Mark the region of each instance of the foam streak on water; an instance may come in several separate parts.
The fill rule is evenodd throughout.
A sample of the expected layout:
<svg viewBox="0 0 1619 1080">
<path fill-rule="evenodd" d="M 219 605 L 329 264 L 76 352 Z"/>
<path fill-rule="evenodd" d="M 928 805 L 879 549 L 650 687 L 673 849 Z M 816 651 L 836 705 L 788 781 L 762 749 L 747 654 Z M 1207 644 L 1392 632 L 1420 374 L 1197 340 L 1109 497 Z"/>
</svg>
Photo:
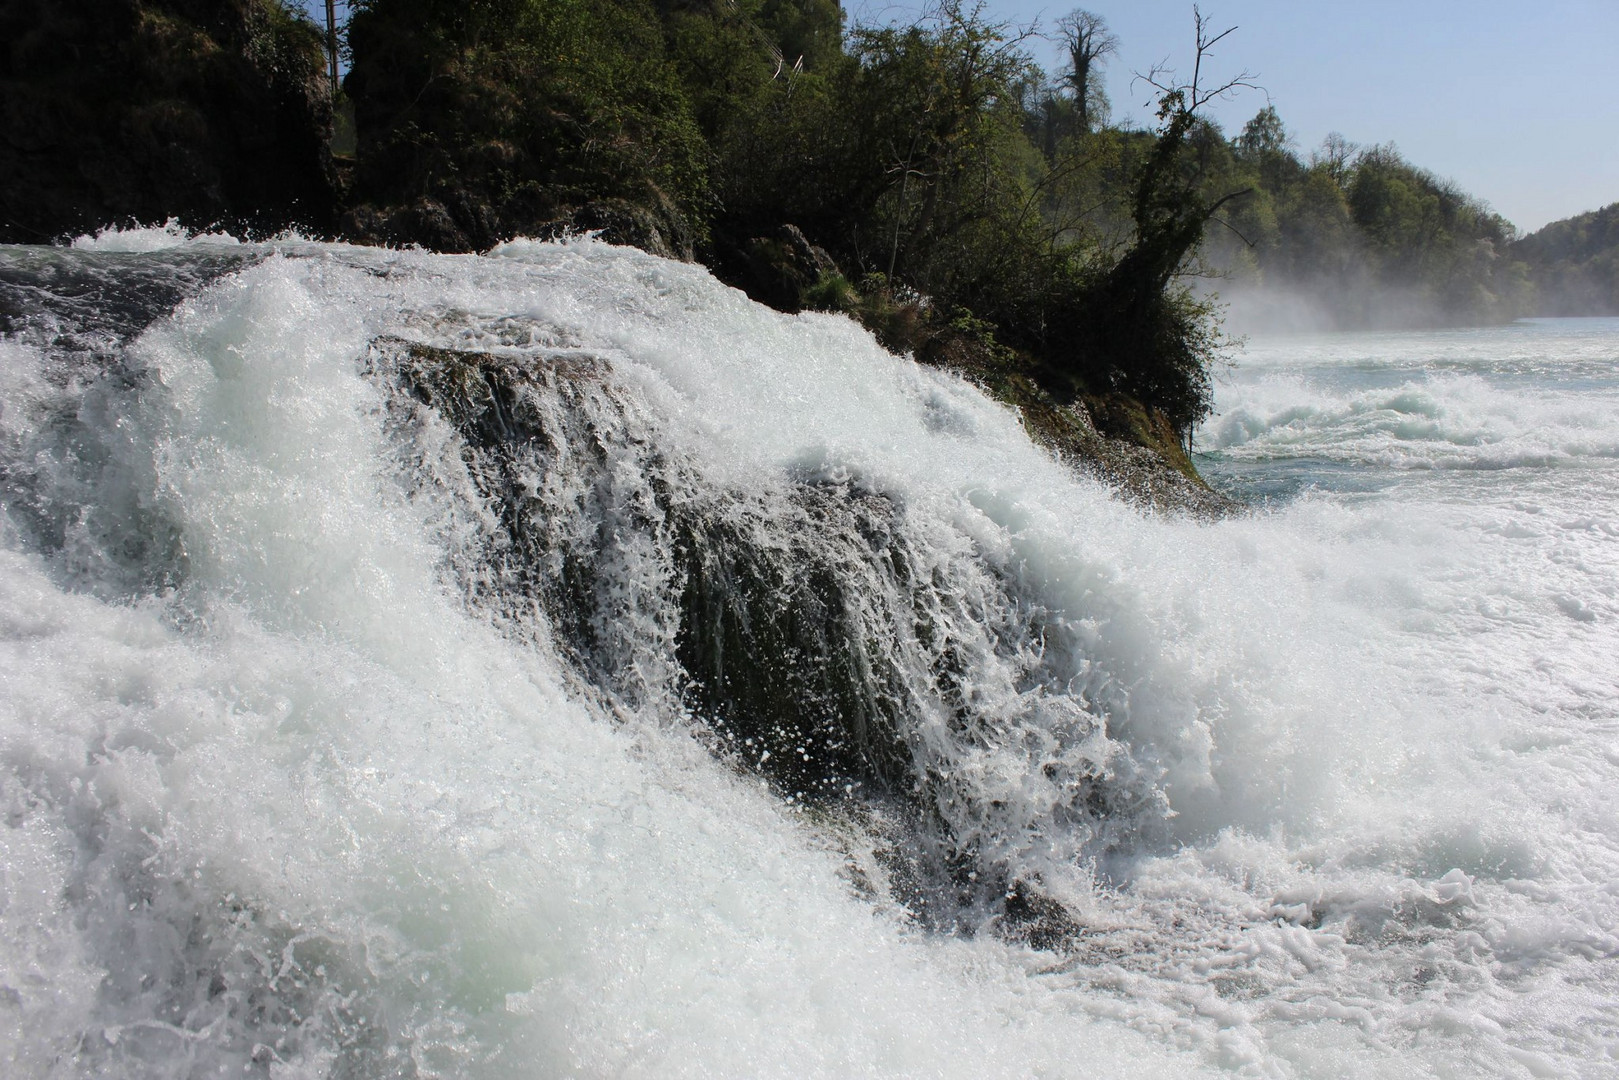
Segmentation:
<svg viewBox="0 0 1619 1080">
<path fill-rule="evenodd" d="M 1227 1070 L 1253 1076 L 1608 1075 L 1619 1052 L 1619 825 L 1611 799 L 1619 766 L 1619 331 L 1544 327 L 1450 340 L 1379 338 L 1376 357 L 1341 365 L 1341 342 L 1275 345 L 1226 387 L 1202 445 L 1228 482 L 1284 497 L 1258 514 L 1211 525 L 1142 516 L 1034 449 L 1012 414 L 956 380 L 887 355 L 845 319 L 769 313 L 691 267 L 596 243 L 513 244 L 481 258 L 290 243 L 272 249 L 166 234 L 116 234 L 72 251 L 0 250 L 9 332 L 0 343 L 0 802 L 0 1060 L 18 1076 L 1167 1076 Z M 751 588 L 794 604 L 837 597 L 822 622 L 859 640 L 828 645 L 850 673 L 826 700 L 878 701 L 843 763 L 883 798 L 799 809 L 796 773 L 759 762 L 747 715 L 693 671 L 694 568 L 754 567 Z M 1035 882 L 1067 921 L 1036 949 L 995 890 Z"/>
</svg>

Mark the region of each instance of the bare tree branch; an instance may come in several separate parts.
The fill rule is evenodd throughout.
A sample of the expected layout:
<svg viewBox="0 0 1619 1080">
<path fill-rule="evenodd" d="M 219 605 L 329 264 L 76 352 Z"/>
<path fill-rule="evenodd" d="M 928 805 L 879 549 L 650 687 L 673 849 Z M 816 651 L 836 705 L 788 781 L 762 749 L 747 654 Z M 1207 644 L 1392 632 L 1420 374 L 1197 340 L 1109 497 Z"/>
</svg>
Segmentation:
<svg viewBox="0 0 1619 1080">
<path fill-rule="evenodd" d="M 1163 60 L 1144 73 L 1135 73 L 1131 83 L 1144 82 L 1165 97 L 1176 94 L 1181 95 L 1185 112 L 1195 113 L 1209 102 L 1225 98 L 1238 89 L 1253 89 L 1268 94 L 1255 80 L 1258 75 L 1245 69 L 1221 84 L 1205 87 L 1202 82 L 1202 67 L 1213 46 L 1239 28 L 1234 26 L 1213 34 L 1208 19 L 1194 4 L 1195 51 L 1193 77 L 1189 83 L 1176 82 L 1176 72 Z"/>
</svg>

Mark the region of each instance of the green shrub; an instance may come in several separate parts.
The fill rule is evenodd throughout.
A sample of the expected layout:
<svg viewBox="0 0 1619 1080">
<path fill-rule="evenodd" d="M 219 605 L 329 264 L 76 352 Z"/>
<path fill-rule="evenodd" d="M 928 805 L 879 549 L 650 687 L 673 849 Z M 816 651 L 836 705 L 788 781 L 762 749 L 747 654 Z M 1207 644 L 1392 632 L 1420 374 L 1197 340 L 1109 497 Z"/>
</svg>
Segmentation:
<svg viewBox="0 0 1619 1080">
<path fill-rule="evenodd" d="M 347 34 L 354 61 L 344 86 L 355 103 L 359 168 L 356 193 L 362 199 L 395 204 L 426 196 L 440 199 L 464 215 L 486 212 L 495 231 L 512 231 L 582 203 L 616 199 L 660 211 L 684 228 L 701 228 L 708 197 L 706 148 L 675 70 L 665 54 L 662 29 L 651 3 L 637 0 L 358 0 Z"/>
</svg>

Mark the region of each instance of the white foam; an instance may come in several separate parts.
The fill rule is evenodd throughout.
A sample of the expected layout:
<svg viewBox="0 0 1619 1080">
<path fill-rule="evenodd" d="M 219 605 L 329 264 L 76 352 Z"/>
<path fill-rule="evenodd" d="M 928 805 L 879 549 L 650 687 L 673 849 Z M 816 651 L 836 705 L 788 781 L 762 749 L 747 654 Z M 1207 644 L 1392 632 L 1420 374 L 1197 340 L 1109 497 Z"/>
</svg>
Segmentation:
<svg viewBox="0 0 1619 1080">
<path fill-rule="evenodd" d="M 171 219 L 161 226 L 109 227 L 76 238 L 70 243 L 73 249 L 99 252 L 143 254 L 174 250 L 190 245 L 210 244 L 237 247 L 241 242 L 229 234 L 216 231 L 199 232 L 182 226 L 177 220 Z"/>
<path fill-rule="evenodd" d="M 172 522 L 186 570 L 179 594 L 141 599 L 95 587 L 116 557 L 33 552 L 17 506 L 0 575 L 7 904 L 0 981 L 14 996 L 13 1069 L 159 1075 L 259 1067 L 289 1075 L 420 1073 L 446 1075 L 980 1076 L 1171 1075 L 1212 1067 L 1265 1076 L 1510 1075 L 1516 1067 L 1600 1071 L 1617 1051 L 1619 820 L 1610 808 L 1619 752 L 1619 558 L 1611 459 L 1518 486 L 1484 474 L 1352 500 L 1320 495 L 1215 526 L 1140 516 L 1031 447 L 1012 414 L 956 380 L 886 355 L 845 319 L 768 313 L 693 267 L 581 241 L 509 245 L 488 258 L 301 245 L 210 287 L 133 347 L 155 381 L 136 401 L 80 417 L 120 465 L 89 473 L 82 445 L 59 437 L 78 387 L 29 346 L 7 343 L 6 452 L 61 501 L 130 489 L 128 520 Z M 469 612 L 448 582 L 441 507 L 402 494 L 378 386 L 360 373 L 367 343 L 381 334 L 486 348 L 514 321 L 607 357 L 712 483 L 759 489 L 805 472 L 852 477 L 899 500 L 938 551 L 970 552 L 1056 613 L 1051 655 L 1173 813 L 1111 859 L 1052 880 L 1087 925 L 1071 958 L 919 934 L 850 892 L 829 838 L 702 752 L 673 721 L 615 724 L 574 698 L 544 636 L 512 637 Z M 1327 346 L 1295 369 L 1277 355 L 1221 397 L 1234 449 L 1284 438 L 1287 409 L 1330 447 L 1401 440 L 1430 454 L 1470 453 L 1465 429 L 1531 441 L 1550 416 L 1600 450 L 1614 416 L 1538 390 L 1515 408 L 1474 371 L 1322 399 L 1307 371 L 1333 362 Z M 1028 757 L 985 758 L 983 783 L 1026 792 Z M 88 526 L 82 553 L 126 530 Z M 1380 346 L 1387 365 L 1409 366 L 1394 336 Z M 1429 425 L 1392 434 L 1383 412 Z"/>
<path fill-rule="evenodd" d="M 550 657 L 526 651 L 466 614 L 439 584 L 431 534 L 391 482 L 372 387 L 354 364 L 371 330 L 356 313 L 372 279 L 341 264 L 272 260 L 203 295 L 138 346 L 161 386 L 127 422 L 158 464 L 153 498 L 180 521 L 189 564 L 184 627 L 159 602 L 124 608 L 58 589 L 34 557 L 8 553 L 4 562 L 7 782 L 14 813 L 7 872 L 29 882 L 3 916 L 39 924 L 7 950 L 3 979 L 27 1011 L 53 1022 L 18 1034 L 12 1062 L 44 1073 L 55 1054 L 127 1076 L 272 1065 L 290 1075 L 322 1075 L 340 1057 L 381 1074 L 410 1057 L 418 1070 L 453 1075 L 840 1076 L 1013 1075 L 1079 1058 L 1130 1076 L 1191 1067 L 1126 1031 L 1100 1027 L 1029 997 L 1017 957 L 919 939 L 851 895 L 827 847 L 764 792 L 726 771 L 677 731 L 623 730 L 567 698 Z"/>
</svg>

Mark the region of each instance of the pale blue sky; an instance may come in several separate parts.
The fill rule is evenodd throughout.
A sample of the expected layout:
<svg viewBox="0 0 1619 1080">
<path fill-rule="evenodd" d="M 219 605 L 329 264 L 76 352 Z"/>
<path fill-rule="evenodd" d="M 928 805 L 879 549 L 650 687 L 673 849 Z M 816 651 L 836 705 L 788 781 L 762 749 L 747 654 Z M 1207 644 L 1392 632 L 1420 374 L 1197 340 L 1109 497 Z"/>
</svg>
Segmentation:
<svg viewBox="0 0 1619 1080">
<path fill-rule="evenodd" d="M 1359 143 L 1395 142 L 1405 156 L 1487 201 L 1523 231 L 1619 200 L 1619 0 L 1209 0 L 1200 6 L 1217 28 L 1238 27 L 1215 51 L 1216 77 L 1248 69 L 1268 94 L 1303 153 L 1334 130 Z M 1150 90 L 1131 83 L 1131 74 L 1163 61 L 1188 67 L 1193 47 L 1190 0 L 1083 0 L 1079 5 L 1104 16 L 1120 40 L 1120 52 L 1108 64 L 1108 86 L 1117 117 L 1143 125 L 1151 122 Z M 1048 30 L 1076 4 L 1035 0 L 988 0 L 990 17 L 1022 25 L 1037 20 Z M 922 4 L 843 0 L 852 18 L 870 22 L 914 18 Z M 1266 103 L 1265 93 L 1246 91 L 1211 113 L 1231 133 Z M 1050 66 L 1057 64 L 1058 50 L 1035 39 L 1030 47 Z M 324 0 L 304 0 L 322 19 Z"/>
</svg>

